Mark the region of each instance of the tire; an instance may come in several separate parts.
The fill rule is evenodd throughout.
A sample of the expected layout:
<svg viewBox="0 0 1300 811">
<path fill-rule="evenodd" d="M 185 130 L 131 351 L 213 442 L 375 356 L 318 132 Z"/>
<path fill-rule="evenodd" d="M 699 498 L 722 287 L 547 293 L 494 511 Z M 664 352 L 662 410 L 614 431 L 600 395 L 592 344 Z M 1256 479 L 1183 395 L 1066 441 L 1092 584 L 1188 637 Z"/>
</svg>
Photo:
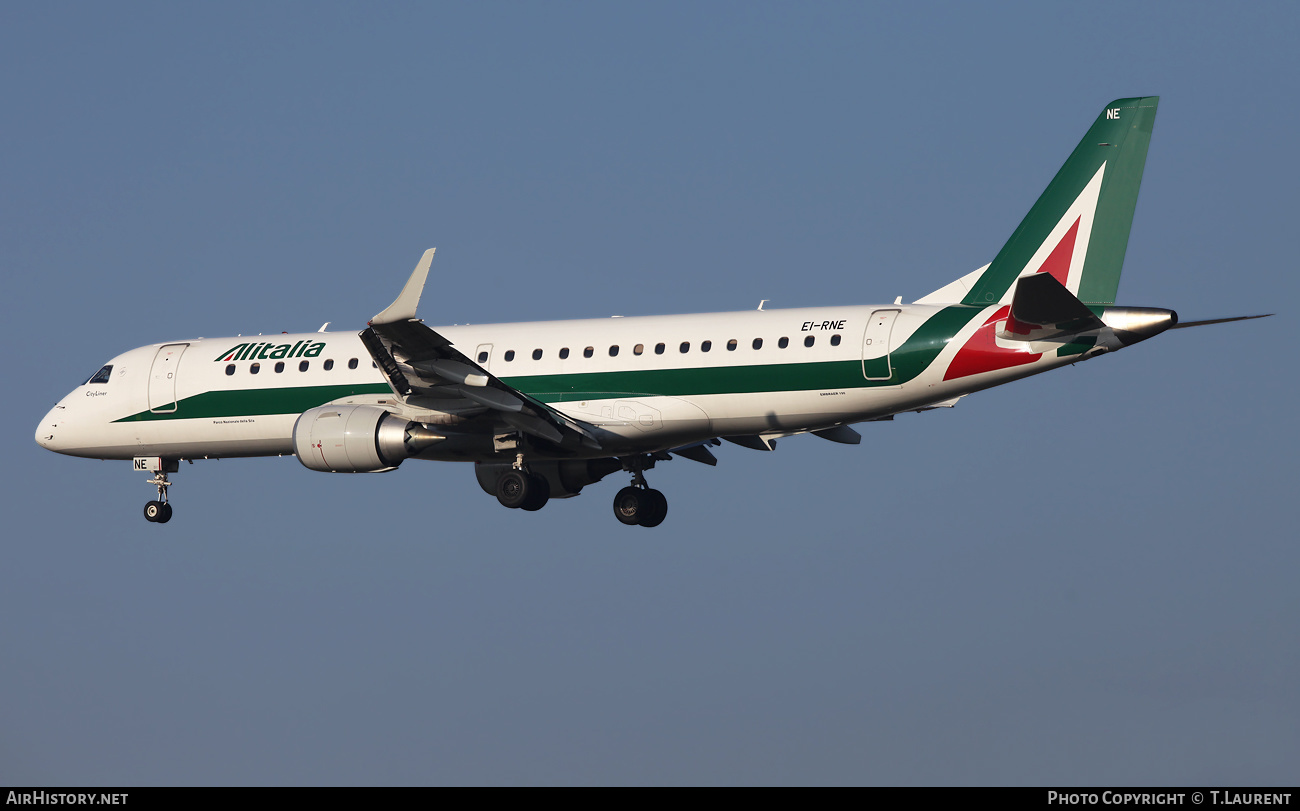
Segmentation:
<svg viewBox="0 0 1300 811">
<path fill-rule="evenodd" d="M 666 498 L 659 490 L 650 489 L 643 492 L 643 497 L 648 503 L 648 507 L 642 520 L 639 522 L 641 526 L 649 528 L 659 526 L 667 516 L 668 506 Z"/>
<path fill-rule="evenodd" d="M 159 501 L 148 501 L 144 508 L 144 516 L 147 521 L 156 523 L 160 522 L 160 518 L 164 511 L 163 509 L 166 505 Z"/>
<path fill-rule="evenodd" d="M 168 503 L 163 503 L 161 512 L 159 516 L 156 520 L 157 523 L 166 523 L 172 518 L 172 506 Z"/>
<path fill-rule="evenodd" d="M 548 503 L 550 491 L 549 482 L 542 476 L 530 475 L 529 480 L 529 493 L 521 507 L 525 511 L 536 511 L 541 509 Z"/>
<path fill-rule="evenodd" d="M 511 469 L 504 472 L 497 481 L 497 497 L 500 504 L 505 507 L 515 509 L 522 507 L 527 501 L 535 486 L 532 478 L 517 470 Z"/>
<path fill-rule="evenodd" d="M 647 503 L 643 495 L 643 491 L 629 485 L 616 494 L 613 504 L 614 514 L 619 521 L 626 525 L 635 525 L 639 524 L 646 511 Z"/>
</svg>

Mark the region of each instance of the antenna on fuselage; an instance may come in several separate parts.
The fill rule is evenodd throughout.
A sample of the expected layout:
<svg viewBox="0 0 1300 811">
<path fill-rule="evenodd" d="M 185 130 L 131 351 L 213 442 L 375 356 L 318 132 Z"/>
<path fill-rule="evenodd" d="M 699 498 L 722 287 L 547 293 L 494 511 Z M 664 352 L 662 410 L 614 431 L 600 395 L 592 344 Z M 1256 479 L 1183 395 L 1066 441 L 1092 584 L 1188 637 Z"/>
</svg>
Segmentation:
<svg viewBox="0 0 1300 811">
<path fill-rule="evenodd" d="M 764 306 L 769 300 L 768 299 L 764 299 L 760 301 L 760 302 L 757 308 L 758 311 L 762 311 Z"/>
<path fill-rule="evenodd" d="M 327 328 L 331 322 L 326 322 L 318 329 L 318 333 L 325 333 L 327 330 Z"/>
</svg>

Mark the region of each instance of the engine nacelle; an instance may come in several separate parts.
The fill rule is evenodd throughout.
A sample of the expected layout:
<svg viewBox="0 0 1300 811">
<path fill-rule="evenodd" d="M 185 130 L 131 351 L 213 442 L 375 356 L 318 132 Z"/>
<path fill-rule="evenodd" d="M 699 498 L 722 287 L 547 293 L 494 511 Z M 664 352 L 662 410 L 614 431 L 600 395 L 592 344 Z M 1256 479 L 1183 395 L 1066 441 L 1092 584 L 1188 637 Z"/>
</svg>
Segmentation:
<svg viewBox="0 0 1300 811">
<path fill-rule="evenodd" d="M 446 438 L 423 425 L 401 418 L 380 407 L 365 405 L 328 405 L 311 409 L 302 413 L 295 424 L 293 431 L 294 450 L 300 462 L 310 469 L 325 472 L 380 472 L 395 469 L 403 460 Z"/>
</svg>

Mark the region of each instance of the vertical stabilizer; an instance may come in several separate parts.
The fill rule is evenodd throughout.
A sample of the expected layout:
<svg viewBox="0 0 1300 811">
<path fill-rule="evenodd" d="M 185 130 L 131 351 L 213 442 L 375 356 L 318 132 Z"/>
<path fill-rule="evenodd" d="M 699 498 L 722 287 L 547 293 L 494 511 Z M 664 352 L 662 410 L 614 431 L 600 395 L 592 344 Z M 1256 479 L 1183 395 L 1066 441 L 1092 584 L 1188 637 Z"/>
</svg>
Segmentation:
<svg viewBox="0 0 1300 811">
<path fill-rule="evenodd" d="M 1009 302 L 1016 278 L 1035 273 L 1049 273 L 1086 305 L 1114 304 L 1159 97 L 1119 99 L 1108 104 L 991 264 L 969 288 L 961 303 L 977 306 Z"/>
</svg>

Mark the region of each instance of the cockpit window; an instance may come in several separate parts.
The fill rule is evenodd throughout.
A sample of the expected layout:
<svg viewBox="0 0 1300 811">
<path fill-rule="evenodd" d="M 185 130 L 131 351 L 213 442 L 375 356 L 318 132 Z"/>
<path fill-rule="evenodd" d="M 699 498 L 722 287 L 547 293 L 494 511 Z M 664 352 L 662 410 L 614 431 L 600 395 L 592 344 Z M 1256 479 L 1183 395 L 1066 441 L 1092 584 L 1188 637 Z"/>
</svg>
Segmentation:
<svg viewBox="0 0 1300 811">
<path fill-rule="evenodd" d="M 88 380 L 85 384 L 103 384 L 108 382 L 113 368 L 111 364 L 103 367 Z"/>
</svg>

